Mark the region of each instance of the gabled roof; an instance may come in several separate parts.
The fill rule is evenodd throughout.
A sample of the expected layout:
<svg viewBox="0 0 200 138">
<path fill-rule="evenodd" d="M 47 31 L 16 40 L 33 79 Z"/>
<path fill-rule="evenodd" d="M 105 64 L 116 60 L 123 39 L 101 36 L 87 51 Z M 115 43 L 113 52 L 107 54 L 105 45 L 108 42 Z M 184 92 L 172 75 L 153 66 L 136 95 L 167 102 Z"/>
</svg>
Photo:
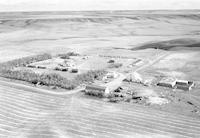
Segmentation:
<svg viewBox="0 0 200 138">
<path fill-rule="evenodd" d="M 162 78 L 159 82 L 160 83 L 168 84 L 172 84 L 176 83 L 176 79 L 171 77 L 164 77 L 166 78 Z"/>
<path fill-rule="evenodd" d="M 88 85 L 87 84 L 86 89 L 90 89 L 103 90 L 103 91 L 106 90 L 106 87 L 97 85 Z"/>
</svg>

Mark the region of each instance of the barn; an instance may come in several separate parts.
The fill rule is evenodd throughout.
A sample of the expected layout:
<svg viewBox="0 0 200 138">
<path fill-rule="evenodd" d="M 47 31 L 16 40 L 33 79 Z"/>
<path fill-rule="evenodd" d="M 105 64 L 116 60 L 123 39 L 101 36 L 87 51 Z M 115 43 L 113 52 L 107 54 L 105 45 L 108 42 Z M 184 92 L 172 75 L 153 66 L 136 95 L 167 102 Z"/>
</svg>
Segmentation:
<svg viewBox="0 0 200 138">
<path fill-rule="evenodd" d="M 157 85 L 160 86 L 172 88 L 174 88 L 174 87 L 176 84 L 176 79 L 174 78 L 168 77 L 164 77 L 166 78 L 163 78 L 159 81 Z"/>
<path fill-rule="evenodd" d="M 176 88 L 179 89 L 183 90 L 188 91 L 192 89 L 193 86 L 194 88 L 194 82 L 190 81 L 188 81 L 178 80 L 176 83 Z"/>
<path fill-rule="evenodd" d="M 86 94 L 95 96 L 102 97 L 107 96 L 109 93 L 109 89 L 107 87 L 95 85 L 87 85 L 85 88 L 85 92 Z"/>
<path fill-rule="evenodd" d="M 74 73 L 78 73 L 78 69 L 72 69 L 71 72 Z"/>
<path fill-rule="evenodd" d="M 189 81 L 185 80 L 177 80 L 176 83 L 178 85 L 188 85 L 189 83 Z"/>
</svg>

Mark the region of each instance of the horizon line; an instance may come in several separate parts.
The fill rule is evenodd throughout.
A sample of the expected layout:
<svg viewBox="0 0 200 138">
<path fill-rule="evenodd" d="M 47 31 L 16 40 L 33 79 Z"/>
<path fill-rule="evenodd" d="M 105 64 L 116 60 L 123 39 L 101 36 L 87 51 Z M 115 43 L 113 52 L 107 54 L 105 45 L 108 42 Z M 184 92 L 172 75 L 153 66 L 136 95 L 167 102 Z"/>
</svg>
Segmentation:
<svg viewBox="0 0 200 138">
<path fill-rule="evenodd" d="M 120 11 L 200 11 L 200 9 L 154 9 L 156 10 L 152 9 L 143 9 L 139 10 L 138 8 L 138 10 L 134 10 L 130 9 L 130 10 L 129 9 L 125 10 L 119 10 L 121 9 L 117 10 L 105 10 L 101 9 L 103 10 L 51 10 L 53 11 L 47 10 L 33 10 L 27 11 L 29 10 L 23 11 L 24 10 L 20 11 L 22 10 L 10 11 L 0 11 L 0 13 L 4 13 L 8 12 L 6 13 L 17 12 L 93 12 L 97 11 L 101 12 L 99 11 L 104 11 L 104 12 L 106 11 L 111 12 Z"/>
</svg>

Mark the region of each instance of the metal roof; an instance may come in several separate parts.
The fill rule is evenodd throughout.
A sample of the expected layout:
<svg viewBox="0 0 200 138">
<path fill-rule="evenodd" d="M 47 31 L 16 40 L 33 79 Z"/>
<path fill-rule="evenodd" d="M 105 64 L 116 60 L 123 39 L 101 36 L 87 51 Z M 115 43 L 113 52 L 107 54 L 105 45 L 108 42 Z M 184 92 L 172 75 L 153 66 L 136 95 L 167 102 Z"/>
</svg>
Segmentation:
<svg viewBox="0 0 200 138">
<path fill-rule="evenodd" d="M 159 82 L 160 83 L 171 84 L 176 83 L 176 79 L 174 78 L 168 77 L 164 77 L 166 78 L 162 78 Z"/>
<path fill-rule="evenodd" d="M 88 85 L 87 84 L 86 89 L 91 89 L 102 90 L 106 90 L 106 87 L 97 85 Z"/>
</svg>

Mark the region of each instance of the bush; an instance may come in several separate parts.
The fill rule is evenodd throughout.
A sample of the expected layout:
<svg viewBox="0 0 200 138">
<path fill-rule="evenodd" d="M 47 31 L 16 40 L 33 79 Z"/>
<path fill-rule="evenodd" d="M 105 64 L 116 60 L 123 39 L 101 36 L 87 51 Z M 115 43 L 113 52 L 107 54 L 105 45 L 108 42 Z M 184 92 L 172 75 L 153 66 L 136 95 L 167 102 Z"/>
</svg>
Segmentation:
<svg viewBox="0 0 200 138">
<path fill-rule="evenodd" d="M 56 86 L 61 88 L 70 89 L 74 89 L 75 87 L 75 85 L 70 81 L 63 77 L 58 74 L 53 73 L 49 74 L 38 74 L 30 70 L 21 70 L 17 71 L 11 70 L 3 70 L 1 76 L 3 77 L 13 79 L 24 81 L 34 84 L 42 84 L 48 86 Z"/>
<path fill-rule="evenodd" d="M 13 69 L 15 67 L 25 66 L 31 63 L 45 60 L 50 59 L 53 57 L 49 54 L 40 54 L 40 55 L 25 57 L 18 59 L 13 60 L 11 61 L 5 62 L 0 64 L 0 71 L 2 70 L 6 70 Z"/>
<path fill-rule="evenodd" d="M 48 86 L 54 86 L 66 89 L 73 89 L 77 86 L 83 83 L 87 82 L 91 82 L 98 78 L 106 73 L 104 70 L 90 71 L 89 71 L 86 73 L 78 75 L 72 80 L 68 80 L 68 79 L 63 77 L 60 75 L 55 73 L 47 74 L 38 74 L 34 72 L 31 70 L 12 70 L 16 67 L 22 66 L 26 66 L 28 64 L 39 61 L 44 60 L 51 58 L 52 57 L 48 54 L 42 54 L 44 55 L 40 55 L 24 58 L 18 59 L 11 61 L 3 63 L 0 66 L 0 76 L 2 77 L 19 80 L 25 81 L 34 84 L 40 84 Z M 55 68 L 56 71 L 59 68 Z"/>
<path fill-rule="evenodd" d="M 96 79 L 97 79 L 107 73 L 105 72 L 107 71 L 101 70 L 96 70 L 94 71 L 89 71 L 86 73 L 81 74 L 76 76 L 77 77 L 73 80 L 75 84 L 76 83 L 78 85 L 79 85 L 86 82 L 92 82 Z"/>
</svg>

